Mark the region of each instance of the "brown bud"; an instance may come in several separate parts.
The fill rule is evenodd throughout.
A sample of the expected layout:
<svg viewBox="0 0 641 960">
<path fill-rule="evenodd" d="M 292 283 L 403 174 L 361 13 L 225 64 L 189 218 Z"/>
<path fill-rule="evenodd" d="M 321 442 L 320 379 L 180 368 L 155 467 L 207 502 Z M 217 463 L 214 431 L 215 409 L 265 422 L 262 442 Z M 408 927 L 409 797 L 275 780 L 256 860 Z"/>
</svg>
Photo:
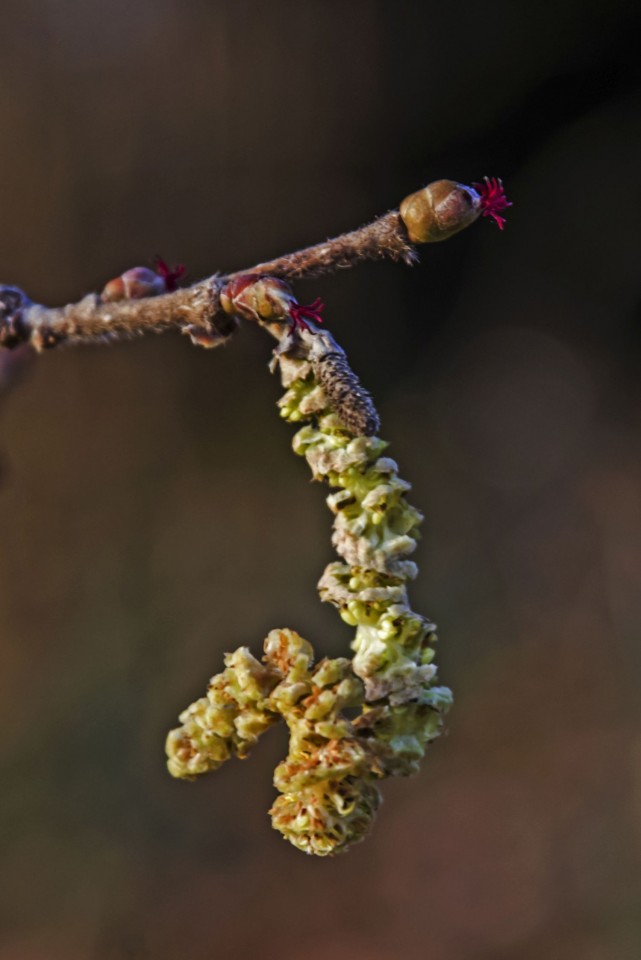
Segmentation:
<svg viewBox="0 0 641 960">
<path fill-rule="evenodd" d="M 147 267 L 136 267 L 127 271 L 118 277 L 108 282 L 101 294 L 101 301 L 106 302 L 112 302 L 130 299 L 139 299 L 158 295 L 167 292 L 166 279 Z"/>
<path fill-rule="evenodd" d="M 286 321 L 289 317 L 290 309 L 295 300 L 288 284 L 279 279 L 258 274 L 244 274 L 227 282 L 220 295 L 221 305 L 227 314 L 236 315 L 249 320 L 268 322 Z"/>
<path fill-rule="evenodd" d="M 424 243 L 444 240 L 468 226 L 478 218 L 481 212 L 481 198 L 473 188 L 448 180 L 438 180 L 405 198 L 400 205 L 400 214 L 408 233 L 410 240 L 414 243 Z"/>
</svg>

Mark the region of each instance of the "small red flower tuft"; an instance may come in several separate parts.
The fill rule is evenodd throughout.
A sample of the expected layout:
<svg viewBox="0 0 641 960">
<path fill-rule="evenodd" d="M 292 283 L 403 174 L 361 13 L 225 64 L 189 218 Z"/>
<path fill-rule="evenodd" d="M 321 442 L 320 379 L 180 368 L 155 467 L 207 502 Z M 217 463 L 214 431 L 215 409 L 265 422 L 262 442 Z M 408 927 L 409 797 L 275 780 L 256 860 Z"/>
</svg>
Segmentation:
<svg viewBox="0 0 641 960">
<path fill-rule="evenodd" d="M 500 216 L 500 212 L 512 206 L 511 202 L 507 200 L 502 182 L 500 178 L 490 178 L 486 176 L 483 183 L 473 183 L 472 186 L 478 193 L 481 199 L 481 207 L 482 215 L 493 218 L 501 231 L 506 221 L 504 217 Z"/>
<path fill-rule="evenodd" d="M 169 293 L 175 291 L 181 278 L 185 275 L 186 269 L 184 264 L 178 264 L 171 267 L 159 256 L 154 257 L 154 267 L 156 272 L 165 282 L 166 289 Z"/>
<path fill-rule="evenodd" d="M 309 331 L 307 320 L 319 324 L 323 322 L 321 315 L 325 305 L 319 297 L 314 302 L 306 306 L 295 303 L 290 306 L 290 316 L 292 320 L 293 329 L 300 327 Z"/>
</svg>

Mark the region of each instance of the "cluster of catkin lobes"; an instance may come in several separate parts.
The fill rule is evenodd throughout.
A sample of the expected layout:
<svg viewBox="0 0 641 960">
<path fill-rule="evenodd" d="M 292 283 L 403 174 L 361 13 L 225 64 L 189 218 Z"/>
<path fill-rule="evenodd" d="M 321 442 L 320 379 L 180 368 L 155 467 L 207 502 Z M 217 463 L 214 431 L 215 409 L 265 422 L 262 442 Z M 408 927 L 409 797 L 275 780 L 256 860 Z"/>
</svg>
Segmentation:
<svg viewBox="0 0 641 960">
<path fill-rule="evenodd" d="M 260 734 L 282 717 L 290 732 L 289 755 L 276 769 L 274 783 L 280 794 L 271 810 L 273 826 L 301 851 L 318 855 L 338 854 L 366 835 L 380 802 L 379 779 L 415 773 L 428 743 L 439 735 L 452 698 L 449 689 L 436 685 L 434 624 L 410 610 L 406 585 L 417 573 L 411 558 L 422 517 L 404 498 L 410 486 L 399 478 L 396 462 L 383 455 L 387 443 L 372 435 L 379 422 L 371 400 L 349 368 L 343 352 L 330 335 L 317 329 L 302 329 L 277 353 L 285 394 L 279 403 L 282 417 L 301 426 L 293 441 L 295 452 L 306 457 L 315 479 L 324 480 L 334 489 L 327 502 L 335 516 L 333 543 L 343 561 L 329 564 L 319 583 L 320 597 L 336 606 L 343 620 L 356 628 L 353 658 L 324 659 L 315 665 L 311 645 L 289 629 L 271 631 L 265 642 L 262 664 L 244 647 L 225 657 L 226 669 L 211 680 L 207 694 L 180 715 L 182 726 L 168 734 L 169 771 L 175 776 L 189 778 L 218 768 L 230 755 L 245 756 Z"/>
<path fill-rule="evenodd" d="M 383 454 L 387 444 L 376 436 L 358 435 L 347 427 L 351 411 L 326 405 L 314 372 L 316 354 L 335 345 L 329 335 L 303 333 L 300 338 L 309 345 L 308 360 L 301 361 L 286 355 L 280 360 L 283 381 L 288 390 L 280 402 L 282 416 L 291 421 L 308 421 L 293 438 L 294 451 L 305 456 L 315 479 L 324 480 L 336 490 L 326 500 L 335 517 L 332 543 L 344 562 L 330 563 L 319 582 L 320 597 L 337 607 L 343 620 L 355 628 L 352 668 L 364 685 L 364 703 L 361 713 L 354 721 L 354 727 L 368 743 L 384 776 L 415 773 L 428 743 L 442 731 L 443 716 L 452 702 L 448 688 L 436 686 L 436 669 L 434 662 L 435 625 L 410 609 L 406 583 L 415 577 L 418 569 L 410 557 L 415 548 L 422 516 L 405 498 L 410 485 L 399 477 L 397 463 Z"/>
</svg>

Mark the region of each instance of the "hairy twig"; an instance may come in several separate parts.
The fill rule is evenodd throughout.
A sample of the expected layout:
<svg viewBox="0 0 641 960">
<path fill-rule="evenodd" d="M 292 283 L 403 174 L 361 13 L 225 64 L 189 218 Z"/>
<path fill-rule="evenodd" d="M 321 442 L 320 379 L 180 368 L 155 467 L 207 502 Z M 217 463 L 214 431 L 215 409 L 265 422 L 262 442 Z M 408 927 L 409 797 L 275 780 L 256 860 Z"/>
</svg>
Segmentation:
<svg viewBox="0 0 641 960">
<path fill-rule="evenodd" d="M 101 294 L 90 294 L 78 302 L 59 308 L 48 308 L 32 302 L 21 289 L 11 286 L 0 286 L 0 347 L 12 348 L 29 342 L 38 352 L 65 344 L 102 342 L 175 328 L 191 336 L 193 342 L 206 347 L 216 346 L 228 340 L 236 328 L 235 315 L 224 307 L 225 290 L 234 282 L 248 275 L 270 276 L 285 281 L 317 276 L 363 262 L 386 257 L 412 264 L 417 258 L 415 244 L 446 239 L 471 223 L 498 201 L 488 200 L 483 191 L 441 179 L 404 199 L 399 210 L 390 212 L 363 227 L 317 245 L 258 265 L 249 269 L 225 275 L 216 274 L 187 288 L 174 290 L 182 268 L 171 269 L 159 260 L 156 274 L 144 268 L 136 268 L 106 286 Z"/>
<path fill-rule="evenodd" d="M 364 261 L 388 258 L 396 261 L 401 260 L 410 265 L 416 262 L 418 255 L 408 236 L 405 225 L 398 210 L 393 210 L 362 227 L 321 243 L 259 265 L 251 270 L 255 273 L 267 274 L 291 281 L 306 278 L 315 278 L 341 268 L 352 267 Z"/>
</svg>

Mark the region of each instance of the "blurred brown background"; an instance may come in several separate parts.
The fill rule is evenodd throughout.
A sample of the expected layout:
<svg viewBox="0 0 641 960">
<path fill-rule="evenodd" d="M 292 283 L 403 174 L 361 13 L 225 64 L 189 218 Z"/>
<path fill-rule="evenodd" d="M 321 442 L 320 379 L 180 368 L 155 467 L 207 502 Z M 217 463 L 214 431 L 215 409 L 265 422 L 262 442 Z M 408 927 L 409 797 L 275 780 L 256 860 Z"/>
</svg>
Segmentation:
<svg viewBox="0 0 641 960">
<path fill-rule="evenodd" d="M 270 828 L 271 771 L 286 747 L 283 731 L 267 736 L 251 758 L 192 785 L 172 781 L 164 770 L 163 738 L 180 710 L 201 692 L 225 651 L 245 642 L 257 650 L 269 628 L 291 625 L 329 654 L 343 652 L 351 633 L 316 596 L 315 581 L 332 555 L 324 493 L 289 450 L 292 431 L 275 414 L 278 385 L 266 370 L 271 344 L 256 329 L 245 329 L 226 349 L 207 354 L 177 335 L 44 355 L 1 408 L 0 435 L 5 469 L 0 494 L 1 960 L 237 960 L 264 955 L 289 960 L 636 960 L 641 954 L 641 727 L 639 722 L 641 547 L 639 188 L 641 80 L 631 2 L 368 0 L 137 0 L 3 0 L 0 16 L 0 277 L 50 305 L 73 299 L 154 254 L 187 262 L 190 278 L 244 266 L 360 224 L 431 179 L 503 176 L 514 204 L 504 235 L 487 221 L 424 254 L 420 267 L 375 264 L 297 289 L 303 301 L 324 297 L 327 321 L 378 401 L 391 448 L 427 516 L 413 603 L 439 622 L 441 677 L 456 691 L 448 738 L 434 747 L 418 779 L 390 784 L 373 836 L 342 859 L 313 861 L 286 845 Z"/>
</svg>

